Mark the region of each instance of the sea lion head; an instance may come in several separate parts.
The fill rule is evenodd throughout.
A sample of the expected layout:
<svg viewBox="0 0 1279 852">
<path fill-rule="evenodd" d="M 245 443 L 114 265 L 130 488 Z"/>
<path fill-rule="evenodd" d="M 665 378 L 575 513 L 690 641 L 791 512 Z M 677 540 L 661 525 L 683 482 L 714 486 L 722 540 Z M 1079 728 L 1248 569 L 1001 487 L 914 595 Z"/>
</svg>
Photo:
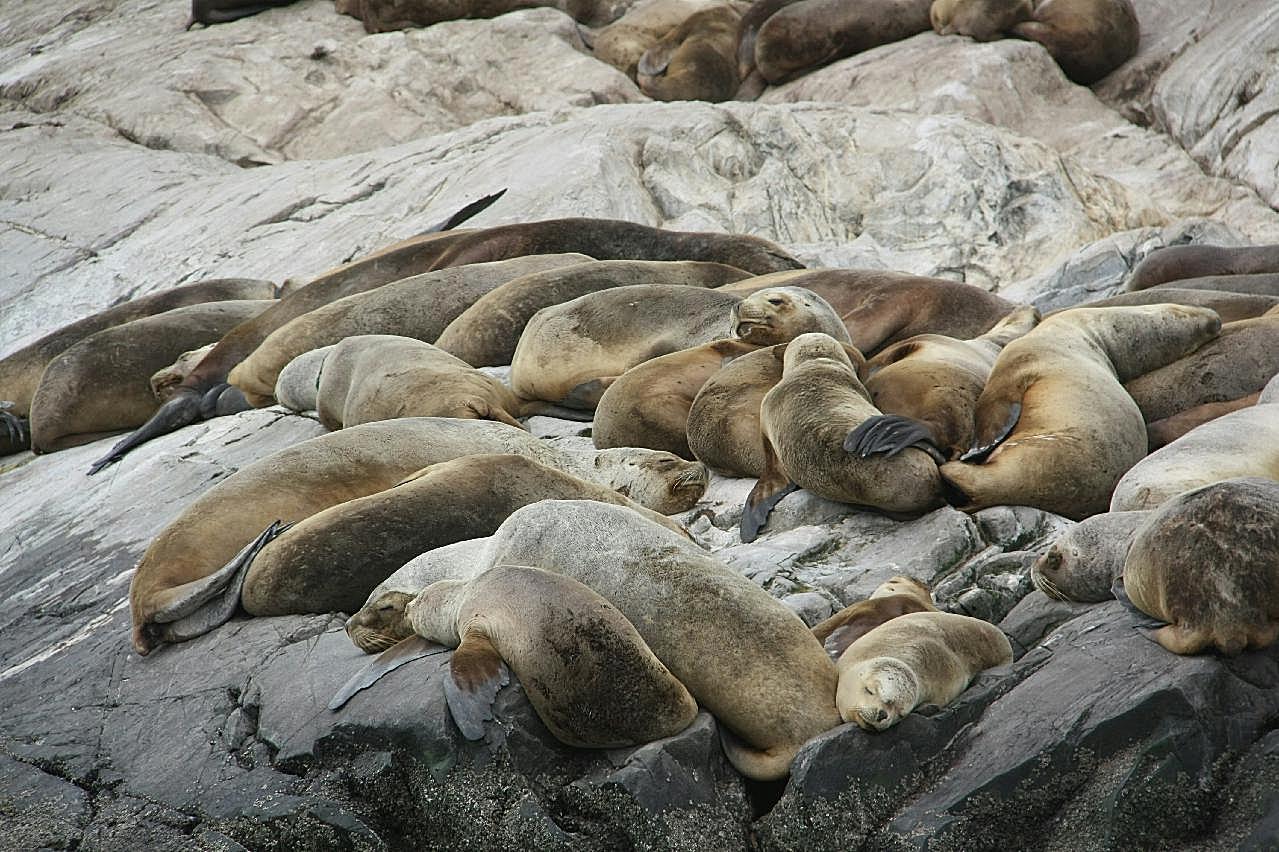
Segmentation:
<svg viewBox="0 0 1279 852">
<path fill-rule="evenodd" d="M 706 466 L 701 462 L 685 460 L 669 452 L 635 448 L 615 448 L 598 451 L 594 464 L 606 480 L 609 487 L 645 507 L 662 514 L 673 514 L 692 508 L 705 492 L 709 477 Z"/>
<path fill-rule="evenodd" d="M 931 592 L 927 585 L 912 577 L 899 575 L 891 578 L 876 588 L 868 598 L 873 599 L 897 595 L 904 595 L 932 605 L 933 601 Z"/>
<path fill-rule="evenodd" d="M 457 647 L 461 642 L 457 627 L 458 617 L 464 591 L 469 581 L 453 579 L 445 579 L 431 584 L 407 602 L 404 611 L 404 618 L 411 632 L 430 640 L 451 647 Z"/>
<path fill-rule="evenodd" d="M 805 333 L 793 339 L 786 348 L 783 359 L 783 376 L 791 372 L 797 367 L 804 363 L 821 359 L 828 359 L 839 363 L 855 374 L 856 370 L 848 354 L 839 341 L 824 333 Z"/>
<path fill-rule="evenodd" d="M 156 372 L 150 377 L 150 385 L 155 398 L 162 404 L 174 396 L 177 388 L 200 362 L 212 349 L 217 343 L 212 343 L 203 347 L 181 353 L 175 363 Z"/>
<path fill-rule="evenodd" d="M 1031 566 L 1031 579 L 1036 588 L 1053 599 L 1087 603 L 1098 602 L 1114 598 L 1111 589 L 1115 579 L 1121 572 L 1135 529 L 1148 513 L 1144 511 L 1130 512 L 1112 512 L 1093 516 L 1075 525 L 1056 539 L 1045 554 Z"/>
<path fill-rule="evenodd" d="M 399 591 L 386 592 L 369 602 L 346 621 L 345 629 L 352 642 L 366 653 L 378 653 L 413 635 L 413 630 L 406 615 L 407 606 L 415 597 L 411 594 Z"/>
<path fill-rule="evenodd" d="M 731 318 L 733 332 L 743 341 L 757 345 L 772 345 L 787 342 L 802 334 L 810 332 L 822 332 L 840 341 L 851 343 L 851 339 L 845 326 L 831 305 L 817 293 L 801 287 L 788 286 L 769 288 L 755 292 L 733 307 Z"/>
<path fill-rule="evenodd" d="M 844 722 L 854 722 L 866 730 L 882 731 L 896 724 L 914 709 L 918 701 L 919 687 L 915 673 L 902 661 L 887 657 L 878 657 L 864 661 L 841 675 L 837 692 L 837 704 Z"/>
</svg>

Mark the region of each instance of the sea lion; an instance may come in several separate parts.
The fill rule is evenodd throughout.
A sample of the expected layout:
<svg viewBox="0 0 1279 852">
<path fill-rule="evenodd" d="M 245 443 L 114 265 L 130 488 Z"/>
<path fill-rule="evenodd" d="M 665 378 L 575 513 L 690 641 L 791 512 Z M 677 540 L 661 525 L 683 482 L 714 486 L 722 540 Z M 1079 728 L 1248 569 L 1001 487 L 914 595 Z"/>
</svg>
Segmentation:
<svg viewBox="0 0 1279 852">
<path fill-rule="evenodd" d="M 1000 354 L 975 409 L 974 447 L 959 460 L 943 464 L 940 471 L 965 511 L 996 505 L 1028 505 L 1077 520 L 1105 511 L 1118 478 L 1147 454 L 1145 424 L 1140 411 L 1121 383 L 1184 356 L 1217 335 L 1221 324 L 1215 312 L 1202 308 L 1158 304 L 1123 308 L 1076 308 L 1048 317 L 1026 335 L 1008 344 Z"/>
<path fill-rule="evenodd" d="M 1138 405 L 1147 422 L 1161 420 L 1199 405 L 1237 400 L 1259 391 L 1279 370 L 1279 312 L 1250 319 L 1224 323 L 1219 336 L 1183 358 L 1126 382 L 1124 387 Z"/>
<path fill-rule="evenodd" d="M 211 630 L 231 617 L 237 601 L 252 615 L 275 615 L 306 612 L 357 611 L 374 587 L 409 559 L 434 547 L 491 534 L 515 508 L 544 499 L 590 499 L 616 503 L 676 532 L 680 526 L 608 488 L 514 454 L 469 455 L 430 466 L 387 488 L 326 506 L 309 515 L 269 523 L 261 535 L 225 565 L 216 565 L 211 556 L 212 546 L 242 546 L 247 539 L 230 540 L 231 524 L 213 531 L 206 522 L 204 541 L 181 528 L 190 511 L 158 536 L 141 561 L 130 589 L 134 648 L 144 655 L 160 643 L 183 641 Z M 205 545 L 199 559 L 177 560 L 174 545 Z M 277 503 L 265 509 L 284 514 L 293 507 Z M 349 492 L 366 488 L 369 479 L 356 482 Z M 255 508 L 241 509 L 240 523 Z M 321 501 L 314 495 L 306 495 L 312 507 Z M 331 498 L 345 483 L 327 489 Z M 177 526 L 177 542 L 168 534 Z"/>
<path fill-rule="evenodd" d="M 723 366 L 706 380 L 693 400 L 686 419 L 687 444 L 694 457 L 716 470 L 730 476 L 759 477 L 765 469 L 766 460 L 759 424 L 760 405 L 764 396 L 782 377 L 785 343 L 745 354 Z M 849 346 L 850 360 L 864 370 L 864 358 Z"/>
<path fill-rule="evenodd" d="M 513 355 L 510 378 L 513 391 L 524 400 L 538 399 L 578 409 L 593 410 L 609 384 L 632 367 L 656 357 L 730 336 L 731 308 L 742 300 L 739 295 L 717 290 L 668 285 L 635 285 L 594 292 L 541 310 L 530 319 Z"/>
<path fill-rule="evenodd" d="M 1279 245 L 1232 247 L 1196 244 L 1171 246 L 1156 249 L 1143 258 L 1133 270 L 1125 284 L 1125 290 L 1135 291 L 1182 279 L 1194 279 L 1206 276 L 1230 276 L 1269 273 L 1279 273 Z"/>
<path fill-rule="evenodd" d="M 216 401 L 228 385 L 226 381 L 229 371 L 256 348 L 272 331 L 296 317 L 338 298 L 378 287 L 390 281 L 417 274 L 434 265 L 439 255 L 451 242 L 466 237 L 466 232 L 452 229 L 488 207 L 504 194 L 504 189 L 469 204 L 418 236 L 399 242 L 327 272 L 301 286 L 293 287 L 286 281 L 285 293 L 277 304 L 228 332 L 186 377 L 169 400 L 140 428 L 113 446 L 108 454 L 94 463 L 87 473 L 93 475 L 124 457 L 128 452 L 153 438 L 203 419 L 216 410 Z"/>
<path fill-rule="evenodd" d="M 1165 283 L 1156 284 L 1144 289 L 1176 289 L 1209 290 L 1221 292 L 1230 292 L 1255 295 L 1279 296 L 1279 272 L 1267 273 L 1205 276 L 1183 279 L 1178 279 Z"/>
<path fill-rule="evenodd" d="M 862 0 L 852 4 L 838 0 L 800 0 L 785 5 L 765 20 L 755 33 L 754 57 L 756 67 L 764 80 L 771 84 L 781 83 L 805 72 L 880 45 L 902 40 L 930 29 L 929 10 L 932 0 Z"/>
<path fill-rule="evenodd" d="M 1168 624 L 1152 635 L 1165 648 L 1176 654 L 1195 654 L 1214 648 L 1226 656 L 1269 646 L 1279 637 L 1279 483 L 1269 479 L 1243 478 L 1214 483 L 1173 497 L 1149 515 L 1135 534 L 1123 568 L 1123 590 L 1130 602 L 1139 610 Z"/>
<path fill-rule="evenodd" d="M 41 454 L 83 444 L 139 426 L 160 407 L 150 386 L 150 376 L 158 369 L 173 362 L 178 353 L 218 339 L 230 329 L 276 304 L 272 299 L 210 302 L 190 305 L 107 328 L 93 334 L 65 350 L 48 364 L 32 399 L 30 416 L 32 450 Z"/>
<path fill-rule="evenodd" d="M 753 291 L 732 307 L 730 316 L 733 333 L 744 342 L 762 346 L 785 343 L 804 333 L 821 332 L 843 343 L 852 343 L 848 330 L 830 303 L 815 292 L 799 286 L 777 286 Z"/>
<path fill-rule="evenodd" d="M 444 689 L 451 715 L 466 738 L 481 739 L 494 695 L 507 680 L 506 665 L 514 672 L 538 715 L 557 739 L 570 746 L 589 748 L 622 748 L 672 736 L 687 727 L 697 714 L 697 704 L 682 683 L 657 658 L 634 627 L 612 604 L 575 579 L 532 567 L 499 564 L 470 581 L 445 580 L 430 585 L 408 604 L 406 616 L 419 637 L 454 648 Z"/>
<path fill-rule="evenodd" d="M 274 283 L 265 280 L 234 278 L 221 278 L 183 285 L 130 300 L 71 323 L 0 359 L 0 399 L 11 403 L 8 409 L 11 416 L 24 422 L 30 411 L 31 400 L 42 375 L 49 362 L 74 344 L 101 330 L 187 305 L 218 301 L 270 299 L 276 295 Z"/>
<path fill-rule="evenodd" d="M 694 458 L 688 442 L 687 425 L 692 404 L 703 384 L 727 363 L 759 348 L 739 340 L 724 339 L 661 356 L 631 368 L 610 385 L 599 399 L 592 428 L 592 440 L 599 449 L 629 446 L 665 450 L 686 459 Z"/>
<path fill-rule="evenodd" d="M 1018 305 L 973 285 L 955 281 L 880 270 L 843 269 L 813 269 L 763 275 L 722 286 L 720 290 L 745 296 L 762 289 L 778 286 L 794 286 L 811 290 L 826 300 L 841 317 L 851 337 L 852 344 L 869 358 L 888 345 L 924 333 L 942 334 L 960 339 L 969 339 L 985 333 Z"/>
<path fill-rule="evenodd" d="M 1148 446 L 1151 451 L 1161 448 L 1187 434 L 1195 428 L 1217 418 L 1257 404 L 1261 391 L 1240 398 L 1216 403 L 1208 403 L 1190 408 L 1169 417 L 1147 423 Z"/>
<path fill-rule="evenodd" d="M 731 99 L 737 91 L 740 83 L 737 72 L 736 53 L 738 29 L 742 13 L 735 5 L 723 4 L 700 10 L 665 34 L 642 55 L 637 64 L 636 81 L 642 91 L 648 96 L 660 101 L 693 100 L 719 102 Z"/>
<path fill-rule="evenodd" d="M 1145 289 L 1121 294 L 1085 303 L 1076 307 L 1096 308 L 1164 304 L 1178 304 L 1206 308 L 1215 311 L 1224 323 L 1257 317 L 1279 306 L 1279 297 L 1198 289 L 1169 288 Z M 1057 310 L 1049 315 L 1062 312 Z"/>
<path fill-rule="evenodd" d="M 766 461 L 765 469 L 747 499 L 741 523 L 742 542 L 753 541 L 774 505 L 799 486 L 824 498 L 875 509 L 899 516 L 918 515 L 944 504 L 936 461 L 926 452 L 911 446 L 892 456 L 873 456 L 863 459 L 849 453 L 845 447 L 849 432 L 866 419 L 881 413 L 872 405 L 842 344 L 827 335 L 812 332 L 793 339 L 785 350 L 782 379 L 763 398 L 759 412 Z"/>
<path fill-rule="evenodd" d="M 837 660 L 851 644 L 874 628 L 892 619 L 911 612 L 936 611 L 931 592 L 927 586 L 912 577 L 896 576 L 877 587 L 867 599 L 846 607 L 813 627 L 812 631 L 833 660 Z"/>
<path fill-rule="evenodd" d="M 1262 477 L 1279 480 L 1279 376 L 1271 380 L 1260 394 L 1257 404 L 1205 423 L 1140 460 L 1119 479 L 1110 502 L 1111 511 L 1151 509 L 1161 505 L 1174 496 L 1190 489 L 1235 477 Z"/>
<path fill-rule="evenodd" d="M 621 18 L 600 30 L 595 36 L 590 46 L 596 58 L 616 68 L 634 80 L 640 58 L 646 51 L 698 10 L 705 8 L 706 3 L 695 0 L 643 0 L 630 7 Z"/>
<path fill-rule="evenodd" d="M 162 404 L 175 396 L 181 383 L 198 364 L 212 349 L 216 345 L 216 341 L 198 348 L 181 353 L 172 364 L 157 371 L 151 376 L 149 383 L 153 394 L 157 401 Z"/>
<path fill-rule="evenodd" d="M 435 342 L 438 347 L 477 367 L 510 364 L 518 341 L 529 320 L 538 310 L 601 290 L 640 284 L 657 284 L 714 287 L 749 277 L 749 273 L 723 264 L 692 261 L 647 261 L 611 260 L 587 262 L 524 276 L 510 281 L 483 295 L 447 326 Z"/>
<path fill-rule="evenodd" d="M 982 670 L 1012 663 L 1012 647 L 1003 632 L 990 623 L 968 616 L 939 612 L 917 612 L 896 617 L 875 628 L 848 647 L 837 663 L 839 675 L 837 705 L 842 719 L 866 730 L 882 731 L 894 725 L 921 704 L 945 706 L 961 694 Z"/>
<path fill-rule="evenodd" d="M 355 335 L 382 334 L 412 337 L 432 344 L 448 324 L 481 296 L 507 282 L 528 274 L 578 264 L 591 258 L 578 254 L 536 255 L 437 270 L 391 282 L 370 291 L 346 296 L 289 321 L 269 334 L 255 350 L 229 372 L 227 380 L 242 391 L 251 404 L 260 407 L 274 403 L 274 388 L 280 372 L 296 356 Z"/>
<path fill-rule="evenodd" d="M 1013 311 L 982 336 L 965 341 L 941 335 L 919 335 L 887 347 L 867 363 L 865 386 L 873 404 L 885 414 L 860 423 L 848 440 L 861 458 L 880 452 L 891 455 L 924 439 L 948 459 L 956 459 L 972 445 L 974 409 L 1000 351 L 1008 342 L 1027 333 L 1040 321 L 1038 310 L 1028 305 Z"/>
<path fill-rule="evenodd" d="M 1030 577 L 1034 586 L 1052 599 L 1088 603 L 1102 602 L 1113 598 L 1112 586 L 1115 579 L 1122 574 L 1124 561 L 1133 536 L 1148 514 L 1144 511 L 1110 511 L 1090 516 L 1061 533 L 1045 553 L 1032 564 Z"/>
<path fill-rule="evenodd" d="M 189 30 L 197 23 L 207 26 L 236 20 L 243 17 L 254 15 L 272 8 L 290 5 L 296 0 L 192 0 L 191 9 L 191 16 L 184 29 Z"/>
<path fill-rule="evenodd" d="M 738 73 L 741 83 L 735 99 L 740 100 L 754 100 L 760 96 L 768 84 L 756 66 L 755 47 L 760 27 L 779 10 L 800 0 L 755 0 L 743 15 L 739 24 L 736 56 Z"/>
<path fill-rule="evenodd" d="M 930 7 L 930 22 L 934 31 L 941 35 L 966 35 L 981 43 L 996 40 L 1009 31 L 1019 22 L 1033 18 L 1034 6 L 1031 0 L 934 0 Z"/>
</svg>

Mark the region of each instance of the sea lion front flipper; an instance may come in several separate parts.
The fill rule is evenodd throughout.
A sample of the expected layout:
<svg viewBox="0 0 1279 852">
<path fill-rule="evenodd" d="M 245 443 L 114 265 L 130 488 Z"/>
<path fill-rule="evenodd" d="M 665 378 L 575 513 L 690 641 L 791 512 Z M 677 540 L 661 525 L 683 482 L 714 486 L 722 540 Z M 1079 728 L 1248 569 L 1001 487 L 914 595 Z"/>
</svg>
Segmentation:
<svg viewBox="0 0 1279 852">
<path fill-rule="evenodd" d="M 861 423 L 847 434 L 843 446 L 846 452 L 853 453 L 862 458 L 881 453 L 891 457 L 910 447 L 915 447 L 926 452 L 941 464 L 946 460 L 937 445 L 929 424 L 901 415 L 887 414 L 874 416 Z"/>
<path fill-rule="evenodd" d="M 783 469 L 768 439 L 764 438 L 763 442 L 766 461 L 765 468 L 746 500 L 740 525 L 740 536 L 743 543 L 750 543 L 756 539 L 759 531 L 766 523 L 771 510 L 786 496 L 800 488 Z"/>
<path fill-rule="evenodd" d="M 202 397 L 189 392 L 175 396 L 159 408 L 146 423 L 115 444 L 106 456 L 94 462 L 88 471 L 88 475 L 92 476 L 121 459 L 131 450 L 152 439 L 172 432 L 184 426 L 198 422 L 201 418 Z"/>
<path fill-rule="evenodd" d="M 484 722 L 493 719 L 491 707 L 499 690 L 509 682 L 510 676 L 508 668 L 486 634 L 475 628 L 467 630 L 451 661 L 449 674 L 445 679 L 445 693 L 450 712 L 460 732 L 469 740 L 481 739 L 484 735 Z"/>
<path fill-rule="evenodd" d="M 980 443 L 975 443 L 973 447 L 961 456 L 959 461 L 980 464 L 1002 442 L 1012 433 L 1018 423 L 1022 409 L 1021 401 L 1007 403 L 1007 413 L 998 429 L 996 434 L 987 439 L 979 437 Z"/>
<path fill-rule="evenodd" d="M 497 192 L 483 197 L 466 205 L 446 219 L 428 228 L 419 235 L 451 230 L 483 211 L 503 196 L 508 189 L 504 188 Z"/>
<path fill-rule="evenodd" d="M 186 585 L 181 595 L 173 598 L 152 616 L 162 640 L 171 643 L 183 641 L 202 635 L 229 621 L 239 604 L 241 591 L 253 560 L 265 546 L 293 525 L 276 520 L 222 568 L 210 576 Z"/>
<path fill-rule="evenodd" d="M 415 660 L 445 652 L 450 649 L 443 646 L 429 642 L 421 636 L 413 635 L 388 648 L 368 663 L 342 686 L 329 702 L 328 709 L 335 712 L 347 703 L 355 694 L 372 685 L 382 677 L 399 667 Z"/>
</svg>

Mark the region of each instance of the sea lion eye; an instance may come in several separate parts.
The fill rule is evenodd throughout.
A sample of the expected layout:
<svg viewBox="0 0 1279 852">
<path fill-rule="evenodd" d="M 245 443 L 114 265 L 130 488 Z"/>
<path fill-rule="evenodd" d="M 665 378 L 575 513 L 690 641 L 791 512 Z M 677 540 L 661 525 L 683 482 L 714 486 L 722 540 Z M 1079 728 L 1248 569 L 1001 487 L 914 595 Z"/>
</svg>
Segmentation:
<svg viewBox="0 0 1279 852">
<path fill-rule="evenodd" d="M 377 607 L 377 611 L 382 612 L 386 612 L 390 611 L 395 608 L 392 604 L 388 603 L 381 605 Z"/>
<path fill-rule="evenodd" d="M 780 297 L 771 297 L 766 300 L 770 305 L 779 306 L 784 305 L 784 300 Z"/>
</svg>

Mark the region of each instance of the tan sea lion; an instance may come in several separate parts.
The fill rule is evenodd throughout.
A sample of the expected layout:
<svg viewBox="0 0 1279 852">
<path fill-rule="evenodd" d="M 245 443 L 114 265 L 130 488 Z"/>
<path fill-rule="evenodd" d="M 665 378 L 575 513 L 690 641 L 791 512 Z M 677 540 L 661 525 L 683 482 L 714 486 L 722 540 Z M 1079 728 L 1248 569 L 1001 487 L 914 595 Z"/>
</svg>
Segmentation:
<svg viewBox="0 0 1279 852">
<path fill-rule="evenodd" d="M 994 505 L 1028 505 L 1077 520 L 1105 511 L 1118 478 L 1147 454 L 1145 427 L 1140 411 L 1121 383 L 1184 356 L 1217 335 L 1221 320 L 1210 310 L 1179 305 L 1153 305 L 1125 308 L 1077 308 L 1047 317 L 1039 326 L 1002 349 L 976 407 L 973 449 L 959 460 L 942 465 L 941 474 L 956 491 L 958 501 L 967 512 Z"/>
<path fill-rule="evenodd" d="M 849 436 L 852 449 L 862 458 L 879 452 L 891 455 L 924 439 L 948 459 L 956 459 L 972 446 L 974 409 L 1000 351 L 1007 343 L 1025 334 L 1039 322 L 1039 311 L 1027 305 L 1013 311 L 982 336 L 965 341 L 941 335 L 919 335 L 887 347 L 867 363 L 865 386 L 872 402 L 884 415 L 866 420 Z"/>
<path fill-rule="evenodd" d="M 1125 285 L 1125 289 L 1131 291 L 1141 290 L 1167 282 L 1211 276 L 1229 276 L 1279 272 L 1279 245 L 1231 247 L 1208 245 L 1179 245 L 1164 247 L 1151 252 L 1134 268 Z"/>
<path fill-rule="evenodd" d="M 1012 663 L 1012 651 L 1008 638 L 993 624 L 968 616 L 939 612 L 917 612 L 896 617 L 873 629 L 847 648 L 837 663 L 839 675 L 837 705 L 842 719 L 866 730 L 881 731 L 892 727 L 921 704 L 947 705 L 961 694 L 982 670 Z"/>
<path fill-rule="evenodd" d="M 1009 31 L 1019 22 L 1029 20 L 1033 17 L 1034 7 L 1032 0 L 933 0 L 930 9 L 930 22 L 934 31 L 941 35 L 965 35 L 981 42 L 994 41 Z"/>
<path fill-rule="evenodd" d="M 759 423 L 759 409 L 764 396 L 782 377 L 785 343 L 740 356 L 722 367 L 706 380 L 693 400 L 686 419 L 687 444 L 694 457 L 728 476 L 759 477 L 765 469 L 766 461 Z M 860 353 L 848 346 L 850 361 L 864 369 L 864 359 L 859 361 Z"/>
<path fill-rule="evenodd" d="M 516 348 L 511 365 L 511 386 L 521 399 L 537 399 L 585 410 L 594 409 L 606 388 L 629 368 L 659 356 L 730 336 L 730 311 L 742 298 L 736 294 L 716 290 L 667 285 L 638 285 L 598 291 L 541 310 L 530 320 Z"/>
<path fill-rule="evenodd" d="M 852 4 L 839 0 L 800 0 L 780 8 L 763 22 L 755 33 L 755 64 L 763 79 L 772 84 L 781 83 L 807 71 L 880 45 L 902 40 L 930 29 L 929 10 L 932 0 L 863 0 Z"/>
<path fill-rule="evenodd" d="M 723 4 L 699 10 L 663 36 L 642 55 L 637 64 L 636 81 L 642 91 L 648 96 L 660 101 L 695 100 L 719 102 L 731 99 L 737 91 L 740 83 L 737 72 L 736 53 L 738 29 L 742 14 L 735 5 Z"/>
<path fill-rule="evenodd" d="M 469 581 L 444 580 L 429 586 L 407 605 L 407 617 L 418 636 L 454 648 L 444 689 L 451 715 L 466 738 L 481 739 L 495 693 L 507 681 L 506 666 L 514 671 L 537 714 L 556 738 L 570 746 L 589 748 L 622 748 L 672 736 L 687 727 L 697 714 L 697 704 L 687 690 L 656 657 L 632 624 L 609 601 L 574 579 L 534 567 L 498 565 Z"/>
<path fill-rule="evenodd" d="M 867 599 L 846 607 L 813 627 L 812 631 L 833 660 L 837 660 L 851 644 L 874 628 L 892 619 L 911 612 L 936 611 L 931 592 L 927 586 L 912 577 L 896 576 L 879 586 Z"/>
<path fill-rule="evenodd" d="M 150 376 L 182 352 L 216 340 L 236 325 L 274 305 L 274 299 L 222 301 L 189 305 L 103 329 L 73 345 L 52 360 L 46 368 L 32 400 L 30 416 L 32 449 L 41 454 L 83 444 L 136 427 L 146 421 L 160 406 L 150 386 Z"/>
<path fill-rule="evenodd" d="M 955 281 L 879 270 L 840 269 L 813 269 L 763 275 L 722 286 L 719 290 L 746 295 L 761 289 L 778 286 L 802 287 L 818 294 L 830 304 L 843 320 L 854 346 L 869 358 L 888 345 L 918 334 L 931 333 L 966 339 L 982 335 L 1018 306 L 976 286 Z"/>
<path fill-rule="evenodd" d="M 538 310 L 601 290 L 640 284 L 658 284 L 713 287 L 750 277 L 749 273 L 723 264 L 692 261 L 647 261 L 611 260 L 588 262 L 524 276 L 510 281 L 483 295 L 447 326 L 435 342 L 438 347 L 477 367 L 510 364 L 518 341 L 529 320 Z"/>
<path fill-rule="evenodd" d="M 1257 317 L 1279 306 L 1279 297 L 1197 289 L 1167 288 L 1157 288 L 1125 293 L 1085 303 L 1076 307 L 1113 307 L 1164 304 L 1178 304 L 1206 308 L 1215 311 L 1224 323 Z M 1049 314 L 1061 313 L 1056 311 Z"/>
<path fill-rule="evenodd" d="M 798 336 L 785 351 L 782 379 L 764 396 L 759 414 L 766 461 L 765 469 L 747 499 L 741 523 L 742 542 L 753 541 L 774 505 L 799 486 L 827 499 L 877 509 L 894 515 L 918 515 L 944 504 L 936 461 L 926 452 L 911 446 L 892 456 L 856 457 L 845 448 L 849 433 L 864 420 L 881 413 L 872 405 L 843 346 L 825 334 L 815 333 Z"/>
<path fill-rule="evenodd" d="M 1214 648 L 1225 656 L 1269 646 L 1279 637 L 1279 481 L 1245 478 L 1222 481 L 1175 496 L 1151 513 L 1135 534 L 1123 568 L 1123 592 L 1138 610 L 1168 624 L 1152 634 L 1161 645 L 1176 654 L 1196 654 Z"/>
<path fill-rule="evenodd" d="M 596 58 L 613 66 L 634 80 L 637 72 L 637 66 L 641 56 L 667 33 L 678 27 L 682 22 L 708 3 L 695 0 L 647 0 L 632 5 L 621 18 L 602 29 L 594 38 L 590 46 Z"/>
<path fill-rule="evenodd" d="M 1047 551 L 1031 565 L 1031 580 L 1035 587 L 1053 599 L 1086 603 L 1100 602 L 1114 598 L 1113 583 L 1123 573 L 1123 563 L 1135 532 L 1148 515 L 1147 511 L 1110 511 L 1091 516 L 1072 526 L 1057 537 Z"/>
<path fill-rule="evenodd" d="M 242 391 L 250 402 L 258 407 L 274 403 L 274 389 L 281 370 L 296 356 L 355 335 L 384 334 L 412 337 L 432 344 L 449 323 L 480 297 L 507 282 L 528 274 L 569 266 L 590 260 L 582 254 L 536 255 L 437 270 L 391 282 L 373 290 L 340 298 L 289 321 L 274 331 L 228 374 L 227 380 Z"/>
<path fill-rule="evenodd" d="M 733 332 L 740 340 L 757 345 L 773 345 L 787 342 L 804 333 L 821 332 L 845 343 L 852 343 L 848 331 L 831 304 L 815 292 L 799 286 L 778 286 L 753 291 L 733 307 L 730 315 Z"/>
<path fill-rule="evenodd" d="M 1238 477 L 1261 477 L 1279 480 L 1279 378 L 1272 378 L 1260 395 L 1256 404 L 1205 423 L 1140 460 L 1119 479 L 1110 502 L 1111 512 L 1155 508 L 1181 492 L 1226 479 Z"/>
</svg>

